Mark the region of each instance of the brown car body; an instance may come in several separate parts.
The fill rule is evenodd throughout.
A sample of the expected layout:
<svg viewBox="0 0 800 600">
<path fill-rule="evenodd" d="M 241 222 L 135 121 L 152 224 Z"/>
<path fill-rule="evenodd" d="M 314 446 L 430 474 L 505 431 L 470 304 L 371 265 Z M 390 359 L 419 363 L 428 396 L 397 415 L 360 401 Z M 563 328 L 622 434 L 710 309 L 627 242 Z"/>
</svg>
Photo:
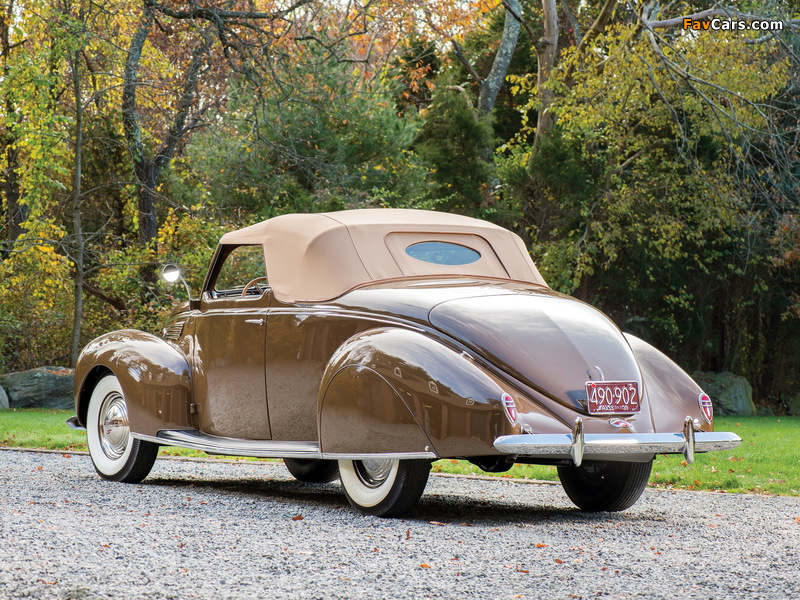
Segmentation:
<svg viewBox="0 0 800 600">
<path fill-rule="evenodd" d="M 464 217 L 424 211 L 376 209 L 319 215 L 286 215 L 222 237 L 199 298 L 177 308 L 160 337 L 132 329 L 104 334 L 86 346 L 76 368 L 76 425 L 88 426 L 100 450 L 128 435 L 132 444 L 185 446 L 219 454 L 285 458 L 297 465 L 325 465 L 320 461 L 343 461 L 357 465 L 426 464 L 440 458 L 465 458 L 492 472 L 506 469 L 516 462 L 559 465 L 562 475 L 603 465 L 647 470 L 656 453 L 683 453 L 691 461 L 695 452 L 730 449 L 741 441 L 732 433 L 715 433 L 703 392 L 674 362 L 642 340 L 622 333 L 607 317 L 587 304 L 548 289 L 517 236 L 493 225 Z M 586 387 L 593 382 L 626 382 L 638 386 L 640 403 L 637 412 L 589 413 Z M 268 284 L 262 285 L 244 271 L 233 289 L 220 289 L 218 283 L 240 249 L 256 248 L 263 256 Z M 89 411 L 97 382 L 111 373 L 118 382 L 125 409 Z M 376 509 L 354 499 L 342 475 L 348 497 L 357 508 L 376 514 L 398 514 L 410 508 L 402 503 Z M 575 500 L 583 508 L 616 510 L 628 502 L 595 503 Z M 130 481 L 119 474 L 97 467 L 102 476 Z M 383 480 L 365 478 L 370 490 Z"/>
</svg>

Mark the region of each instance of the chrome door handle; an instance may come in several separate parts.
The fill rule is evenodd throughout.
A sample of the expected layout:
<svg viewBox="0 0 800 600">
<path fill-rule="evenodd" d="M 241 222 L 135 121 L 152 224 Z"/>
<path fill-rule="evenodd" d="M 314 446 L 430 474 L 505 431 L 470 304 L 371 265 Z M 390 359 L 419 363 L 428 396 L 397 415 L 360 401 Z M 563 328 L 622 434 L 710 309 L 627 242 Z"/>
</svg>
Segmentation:
<svg viewBox="0 0 800 600">
<path fill-rule="evenodd" d="M 247 319 L 246 318 L 245 323 L 251 324 L 255 324 L 261 326 L 262 326 L 266 323 L 265 319 Z"/>
</svg>

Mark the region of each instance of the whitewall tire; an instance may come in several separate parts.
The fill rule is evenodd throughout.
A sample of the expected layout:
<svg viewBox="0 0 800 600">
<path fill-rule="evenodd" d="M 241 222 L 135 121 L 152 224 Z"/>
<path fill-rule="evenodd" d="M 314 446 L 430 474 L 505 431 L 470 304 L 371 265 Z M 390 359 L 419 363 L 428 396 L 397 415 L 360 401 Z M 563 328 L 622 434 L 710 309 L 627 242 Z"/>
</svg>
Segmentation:
<svg viewBox="0 0 800 600">
<path fill-rule="evenodd" d="M 95 386 L 90 397 L 86 420 L 87 438 L 90 456 L 98 474 L 105 479 L 130 483 L 137 483 L 149 474 L 158 453 L 158 445 L 133 438 L 130 433 L 127 405 L 119 380 L 114 375 L 110 374 L 100 379 Z"/>
<path fill-rule="evenodd" d="M 400 516 L 408 512 L 418 501 L 426 486 L 430 470 L 430 461 L 421 460 L 366 459 L 368 460 L 339 460 L 339 475 L 346 496 L 351 505 L 362 513 L 375 516 L 392 517 Z"/>
</svg>

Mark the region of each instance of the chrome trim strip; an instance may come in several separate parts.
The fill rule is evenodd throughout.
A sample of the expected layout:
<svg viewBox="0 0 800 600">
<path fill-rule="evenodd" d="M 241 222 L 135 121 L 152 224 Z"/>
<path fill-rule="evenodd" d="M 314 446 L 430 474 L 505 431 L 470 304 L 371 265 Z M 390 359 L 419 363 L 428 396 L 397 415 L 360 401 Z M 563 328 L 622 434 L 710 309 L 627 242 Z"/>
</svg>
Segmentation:
<svg viewBox="0 0 800 600">
<path fill-rule="evenodd" d="M 133 433 L 132 437 L 162 445 L 180 446 L 215 454 L 264 458 L 301 458 L 335 460 L 396 459 L 400 460 L 413 459 L 434 459 L 440 458 L 433 452 L 385 453 L 321 453 L 318 442 L 304 441 L 300 442 L 264 440 L 251 440 L 209 435 L 196 430 L 161 430 L 156 437 Z"/>
<path fill-rule="evenodd" d="M 584 434 L 584 458 L 590 458 L 594 455 L 619 456 L 622 460 L 626 455 L 661 454 L 687 454 L 690 443 L 682 433 L 630 433 L 622 432 L 618 434 Z M 498 437 L 494 443 L 494 449 L 504 453 L 525 456 L 556 457 L 571 458 L 575 442 L 572 434 L 523 434 Z M 736 447 L 743 441 L 737 434 L 726 432 L 698 432 L 693 434 L 694 442 L 694 452 L 699 453 L 713 451 L 728 450 Z"/>
<path fill-rule="evenodd" d="M 385 325 L 398 326 L 420 332 L 428 331 L 412 321 L 398 318 L 396 320 L 386 316 L 377 316 L 372 313 L 350 309 L 326 305 L 312 305 L 305 307 L 274 307 L 269 309 L 269 314 L 299 315 L 310 314 L 317 316 L 324 316 L 339 317 L 343 315 L 365 320 Z"/>
<path fill-rule="evenodd" d="M 323 453 L 321 458 L 333 460 L 359 460 L 396 459 L 400 460 L 413 459 L 426 459 L 435 460 L 439 458 L 434 452 L 410 452 L 408 453 L 385 453 L 363 454 L 339 453 Z"/>
<path fill-rule="evenodd" d="M 266 440 L 249 440 L 219 436 L 208 435 L 196 430 L 161 430 L 155 438 L 134 434 L 135 437 L 163 445 L 179 446 L 198 450 L 213 454 L 222 454 L 234 456 L 244 456 L 264 458 L 321 458 L 319 444 L 315 442 L 289 442 Z"/>
</svg>

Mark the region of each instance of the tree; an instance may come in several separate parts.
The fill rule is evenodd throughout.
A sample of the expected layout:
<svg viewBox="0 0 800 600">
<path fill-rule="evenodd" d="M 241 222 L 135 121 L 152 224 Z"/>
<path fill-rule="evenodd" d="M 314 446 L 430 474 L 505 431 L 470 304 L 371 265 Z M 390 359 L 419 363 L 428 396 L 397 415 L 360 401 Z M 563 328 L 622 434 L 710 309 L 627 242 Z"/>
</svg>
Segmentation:
<svg viewBox="0 0 800 600">
<path fill-rule="evenodd" d="M 542 37 L 537 42 L 538 69 L 535 76 L 513 78 L 517 94 L 530 94 L 527 109 L 535 114 L 503 160 L 528 170 L 530 178 L 516 188 L 540 267 L 552 285 L 598 302 L 621 323 L 676 353 L 689 369 L 735 369 L 750 375 L 763 395 L 780 387 L 769 375 L 764 343 L 766 329 L 786 303 L 771 292 L 770 243 L 778 218 L 794 205 L 793 192 L 799 182 L 791 134 L 797 124 L 796 103 L 788 99 L 798 58 L 787 38 L 795 25 L 787 20 L 783 35 L 748 32 L 685 32 L 677 27 L 684 17 L 661 18 L 656 6 L 604 3 L 571 20 L 573 12 L 544 1 Z M 688 10 L 686 17 L 703 19 L 724 11 Z M 756 17 L 727 9 L 727 13 L 748 21 Z M 779 334 L 775 343 L 790 343 Z"/>
<path fill-rule="evenodd" d="M 25 205 L 20 205 L 20 195 L 19 172 L 20 166 L 19 151 L 16 144 L 14 128 L 15 110 L 14 89 L 9 85 L 4 85 L 2 95 L 5 114 L 5 122 L 0 134 L 0 159 L 3 165 L 0 180 L 0 190 L 4 199 L 5 237 L 10 241 L 15 240 L 23 231 L 21 225 L 26 219 Z M 0 55 L 2 62 L 2 77 L 4 82 L 11 82 L 12 60 L 12 52 L 26 43 L 26 39 L 17 33 L 18 29 L 14 24 L 15 14 L 15 0 L 8 0 L 0 14 Z"/>
</svg>

